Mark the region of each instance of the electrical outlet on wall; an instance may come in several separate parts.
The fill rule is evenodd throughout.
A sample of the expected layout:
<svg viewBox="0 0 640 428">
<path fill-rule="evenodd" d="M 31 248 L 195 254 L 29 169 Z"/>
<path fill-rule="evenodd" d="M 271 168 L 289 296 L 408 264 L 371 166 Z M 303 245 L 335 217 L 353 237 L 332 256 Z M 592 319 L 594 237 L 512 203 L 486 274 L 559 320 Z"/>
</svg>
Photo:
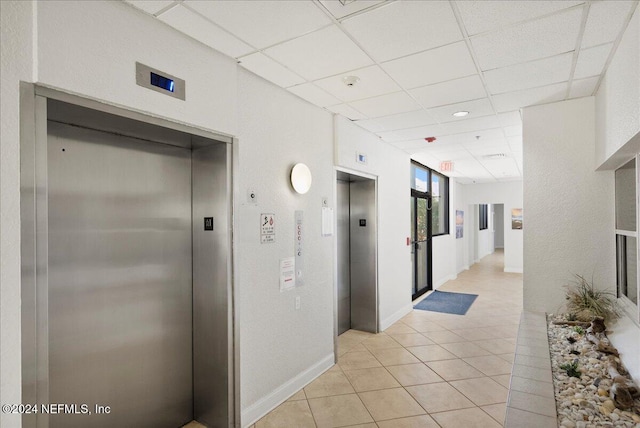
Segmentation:
<svg viewBox="0 0 640 428">
<path fill-rule="evenodd" d="M 256 206 L 258 201 L 257 198 L 257 193 L 253 190 L 249 189 L 247 192 L 247 202 L 251 204 L 256 204 Z"/>
</svg>

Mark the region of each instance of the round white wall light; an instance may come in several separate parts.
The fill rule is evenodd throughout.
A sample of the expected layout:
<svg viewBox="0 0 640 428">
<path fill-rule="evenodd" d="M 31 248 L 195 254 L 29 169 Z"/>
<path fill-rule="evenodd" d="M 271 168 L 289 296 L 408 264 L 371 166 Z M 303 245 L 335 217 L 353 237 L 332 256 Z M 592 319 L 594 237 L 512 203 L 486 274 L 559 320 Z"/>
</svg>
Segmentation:
<svg viewBox="0 0 640 428">
<path fill-rule="evenodd" d="M 295 191 L 300 194 L 304 194 L 308 192 L 311 186 L 312 181 L 312 177 L 310 169 L 306 165 L 302 163 L 298 163 L 292 168 L 291 175 L 291 183 Z"/>
</svg>

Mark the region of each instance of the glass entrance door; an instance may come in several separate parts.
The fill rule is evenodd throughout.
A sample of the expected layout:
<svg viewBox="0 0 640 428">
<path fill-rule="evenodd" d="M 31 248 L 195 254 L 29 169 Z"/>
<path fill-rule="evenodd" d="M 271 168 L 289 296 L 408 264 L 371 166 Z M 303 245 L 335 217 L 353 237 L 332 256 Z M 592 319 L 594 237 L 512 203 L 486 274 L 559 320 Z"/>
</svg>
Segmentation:
<svg viewBox="0 0 640 428">
<path fill-rule="evenodd" d="M 429 210 L 431 206 L 431 199 L 428 193 L 422 192 L 412 189 L 411 194 L 412 237 L 413 268 L 413 277 L 412 300 L 423 294 L 427 291 L 432 289 L 432 274 L 431 263 L 432 265 L 431 242 L 432 230 L 431 217 Z"/>
</svg>

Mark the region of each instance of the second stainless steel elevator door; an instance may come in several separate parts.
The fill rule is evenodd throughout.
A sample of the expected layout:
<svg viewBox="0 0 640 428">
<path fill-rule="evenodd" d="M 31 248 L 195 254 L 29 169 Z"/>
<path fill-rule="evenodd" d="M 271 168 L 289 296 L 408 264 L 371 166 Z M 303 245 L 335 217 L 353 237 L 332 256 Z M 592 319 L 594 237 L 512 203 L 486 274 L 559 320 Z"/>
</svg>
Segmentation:
<svg viewBox="0 0 640 428">
<path fill-rule="evenodd" d="M 338 336 L 351 328 L 351 284 L 350 261 L 350 208 L 349 203 L 350 199 L 349 192 L 350 185 L 348 181 L 337 180 L 337 254 L 338 276 L 337 287 L 338 309 Z"/>
<path fill-rule="evenodd" d="M 193 415 L 192 360 L 192 254 L 191 231 L 191 150 L 165 145 L 48 121 L 49 291 L 48 295 L 49 343 L 49 403 L 86 404 L 94 415 L 72 414 L 49 415 L 50 427 L 178 427 L 190 421 Z M 95 415 L 95 405 L 109 406 L 109 414 Z"/>
</svg>

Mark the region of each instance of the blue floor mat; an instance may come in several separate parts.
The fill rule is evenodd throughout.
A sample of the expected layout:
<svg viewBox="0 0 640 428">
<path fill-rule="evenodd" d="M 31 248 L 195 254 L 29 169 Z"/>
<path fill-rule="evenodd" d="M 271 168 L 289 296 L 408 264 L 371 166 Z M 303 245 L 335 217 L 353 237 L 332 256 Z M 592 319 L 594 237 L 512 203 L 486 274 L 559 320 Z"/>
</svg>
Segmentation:
<svg viewBox="0 0 640 428">
<path fill-rule="evenodd" d="M 465 315 L 472 304 L 479 295 L 450 292 L 442 292 L 436 290 L 416 305 L 415 304 L 414 309 L 424 310 L 445 313 L 460 315 Z"/>
</svg>

